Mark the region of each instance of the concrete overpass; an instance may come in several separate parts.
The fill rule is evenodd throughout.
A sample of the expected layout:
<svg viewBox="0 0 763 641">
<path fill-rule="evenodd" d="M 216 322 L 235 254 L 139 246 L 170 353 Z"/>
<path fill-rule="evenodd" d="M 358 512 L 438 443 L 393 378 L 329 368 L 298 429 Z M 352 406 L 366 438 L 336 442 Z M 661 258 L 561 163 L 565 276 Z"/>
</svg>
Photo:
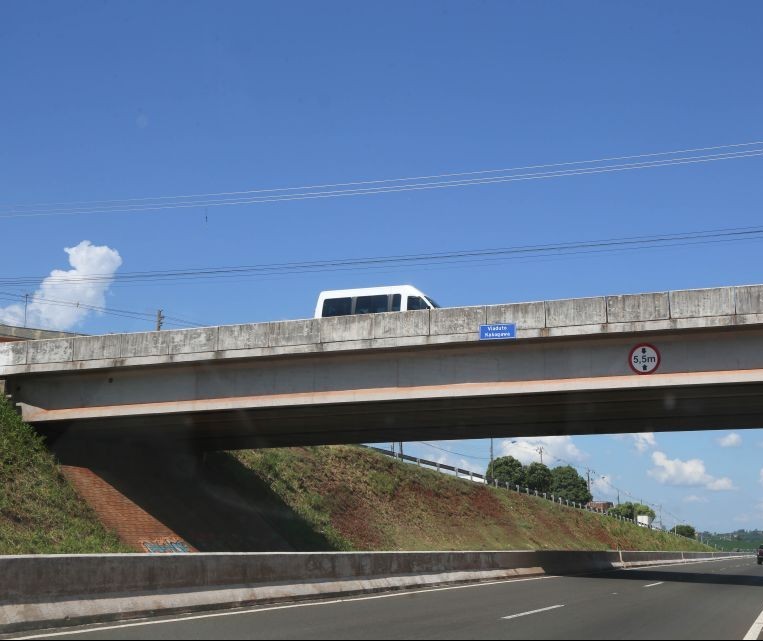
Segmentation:
<svg viewBox="0 0 763 641">
<path fill-rule="evenodd" d="M 46 436 L 81 446 L 81 439 L 186 442 L 205 449 L 383 441 L 763 427 L 763 285 L 666 292 L 214 327 L 176 331 L 82 337 L 0 344 L 0 377 L 25 418 Z M 648 342 L 660 353 L 659 367 L 649 375 L 638 375 L 628 364 L 632 348 Z M 478 329 L 483 323 L 517 323 L 517 340 L 480 342 Z"/>
<path fill-rule="evenodd" d="M 22 327 L 0 324 L 0 342 L 6 342 L 32 340 L 37 340 L 55 338 L 61 338 L 73 336 L 77 336 L 78 334 L 67 332 Z"/>
</svg>

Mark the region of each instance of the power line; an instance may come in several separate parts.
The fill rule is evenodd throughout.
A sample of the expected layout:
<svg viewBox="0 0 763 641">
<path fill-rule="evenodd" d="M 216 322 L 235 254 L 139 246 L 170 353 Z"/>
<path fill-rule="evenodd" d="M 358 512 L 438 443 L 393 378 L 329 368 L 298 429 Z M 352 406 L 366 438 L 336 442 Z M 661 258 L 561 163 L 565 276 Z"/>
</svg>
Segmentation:
<svg viewBox="0 0 763 641">
<path fill-rule="evenodd" d="M 763 226 L 692 231 L 670 234 L 626 237 L 537 245 L 533 245 L 402 255 L 237 266 L 176 269 L 60 277 L 23 276 L 0 279 L 0 286 L 20 286 L 36 284 L 44 277 L 47 285 L 107 282 L 111 283 L 173 281 L 184 279 L 198 280 L 247 276 L 254 277 L 274 274 L 278 275 L 333 271 L 356 270 L 433 265 L 449 263 L 482 262 L 551 256 L 555 257 L 606 252 L 636 250 L 747 240 L 758 240 L 763 238 Z"/>
<path fill-rule="evenodd" d="M 440 451 L 465 458 L 484 461 L 485 460 L 490 460 L 486 457 L 475 456 L 463 453 L 457 452 L 444 448 L 435 445 L 431 443 L 419 441 L 418 443 Z"/>
<path fill-rule="evenodd" d="M 48 203 L 38 203 L 26 205 L 1 205 L 7 208 L 23 207 L 34 208 L 68 207 L 74 205 L 91 205 L 104 206 L 137 202 L 189 199 L 203 199 L 215 197 L 245 195 L 249 194 L 322 189 L 334 187 L 350 187 L 364 185 L 406 182 L 463 176 L 480 175 L 556 167 L 592 164 L 651 157 L 676 155 L 689 153 L 763 145 L 763 141 L 751 141 L 753 142 L 731 144 L 667 151 L 599 158 L 587 160 L 519 166 L 515 167 L 461 172 L 456 172 L 387 179 L 379 179 L 278 188 L 264 188 L 234 191 L 192 194 L 105 200 L 71 201 Z"/>
<path fill-rule="evenodd" d="M 547 454 L 551 459 L 572 467 L 580 473 L 584 471 L 599 477 L 599 480 L 607 485 L 617 492 L 622 494 L 642 504 L 652 508 L 661 508 L 664 513 L 675 520 L 677 524 L 686 521 L 677 517 L 663 506 L 658 504 L 654 504 L 637 497 L 628 491 L 613 485 L 607 477 L 586 466 L 580 466 L 561 457 Z M 529 443 L 522 441 L 515 441 L 515 445 L 529 449 L 538 454 L 537 449 Z"/>
<path fill-rule="evenodd" d="M 416 179 L 390 179 L 386 181 L 364 181 L 356 184 L 385 183 L 378 187 L 343 188 L 326 191 L 316 191 L 311 188 L 287 188 L 253 191 L 247 193 L 276 192 L 297 192 L 293 193 L 272 193 L 266 196 L 236 197 L 226 197 L 217 200 L 201 199 L 178 202 L 158 202 L 163 199 L 181 200 L 188 197 L 161 197 L 153 199 L 136 199 L 141 201 L 100 201 L 111 204 L 98 205 L 96 200 L 78 207 L 51 209 L 54 205 L 23 206 L 18 204 L 10 210 L 0 213 L 0 218 L 8 218 L 142 212 L 203 207 L 212 207 L 340 197 L 437 189 L 510 182 L 625 171 L 676 165 L 691 164 L 763 156 L 763 148 L 723 153 L 661 159 L 631 163 L 602 165 L 552 171 L 426 182 Z M 464 175 L 512 170 L 487 170 L 483 172 L 467 172 L 451 175 Z M 407 184 L 386 185 L 386 183 L 410 180 Z M 578 161 L 577 164 L 596 161 Z M 673 153 L 681 152 L 662 152 L 662 155 Z"/>
<path fill-rule="evenodd" d="M 126 318 L 133 320 L 148 321 L 155 320 L 155 314 L 103 307 L 86 304 L 74 301 L 66 301 L 38 296 L 34 296 L 29 299 L 30 303 L 35 304 L 83 309 L 89 311 L 93 311 L 104 314 Z M 180 319 L 174 317 L 166 316 L 167 324 L 179 327 L 188 326 L 203 327 L 203 325 Z M 15 294 L 11 292 L 0 292 L 0 300 L 15 302 L 25 301 L 27 295 Z M 174 321 L 168 320 L 172 318 Z"/>
</svg>

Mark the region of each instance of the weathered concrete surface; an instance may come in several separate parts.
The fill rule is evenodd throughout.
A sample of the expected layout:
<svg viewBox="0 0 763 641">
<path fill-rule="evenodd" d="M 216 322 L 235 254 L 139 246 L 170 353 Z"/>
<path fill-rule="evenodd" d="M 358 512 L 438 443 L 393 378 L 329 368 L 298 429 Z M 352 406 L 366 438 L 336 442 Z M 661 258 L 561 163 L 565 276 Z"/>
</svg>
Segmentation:
<svg viewBox="0 0 763 641">
<path fill-rule="evenodd" d="M 517 551 L 516 552 L 373 552 L 343 553 L 238 553 L 171 555 L 76 555 L 0 557 L 0 633 L 57 625 L 73 625 L 95 620 L 136 617 L 146 613 L 187 611 L 298 599 L 345 595 L 472 581 L 501 579 L 526 575 L 579 573 L 658 563 L 676 563 L 741 556 L 733 553 Z"/>
<path fill-rule="evenodd" d="M 670 292 L 671 318 L 695 318 L 730 315 L 736 314 L 735 299 L 735 287 L 723 287 L 722 288 L 675 291 Z"/>
<path fill-rule="evenodd" d="M 531 302 L 529 303 L 521 303 L 498 305 L 491 305 L 486 308 L 486 322 L 490 324 L 515 323 L 518 329 L 522 330 L 533 329 L 541 329 L 546 327 L 546 311 L 544 302 Z"/>
<path fill-rule="evenodd" d="M 0 366 L 8 366 L 23 365 L 27 363 L 27 354 L 29 342 L 12 342 L 0 344 Z"/>
<path fill-rule="evenodd" d="M 763 286 L 739 287 L 419 311 L 117 335 L 0 344 L 0 378 L 27 420 L 48 437 L 174 439 L 190 440 L 203 449 L 458 438 L 760 427 L 763 423 L 763 313 L 756 313 L 763 299 Z M 637 375 L 629 365 L 630 349 L 644 340 L 657 346 L 663 358 L 658 371 L 646 377 Z M 486 322 L 517 322 L 517 341 L 478 341 L 478 326 Z"/>
<path fill-rule="evenodd" d="M 46 330 L 0 324 L 0 342 L 6 342 L 36 340 L 70 337 L 79 335 L 75 333 L 50 330 Z"/>
<path fill-rule="evenodd" d="M 763 314 L 763 287 L 759 286 L 744 286 L 735 288 L 736 294 L 736 305 L 735 310 L 737 315 Z"/>
<path fill-rule="evenodd" d="M 417 311 L 394 312 L 373 315 L 374 325 L 373 339 L 388 339 L 423 336 L 429 335 L 430 317 L 428 310 L 415 310 Z"/>
<path fill-rule="evenodd" d="M 546 301 L 546 327 L 570 327 L 574 326 L 603 324 L 607 322 L 606 300 L 602 297 L 588 298 Z"/>
<path fill-rule="evenodd" d="M 30 364 L 43 363 L 67 362 L 72 360 L 73 356 L 73 339 L 54 339 L 30 342 L 27 352 L 27 359 Z"/>
<path fill-rule="evenodd" d="M 98 336 L 83 337 L 74 342 L 73 357 L 73 361 L 87 361 L 97 359 L 119 359 L 121 355 L 122 335 L 104 335 Z"/>
<path fill-rule="evenodd" d="M 485 324 L 486 320 L 486 307 L 465 307 L 463 308 L 445 308 L 435 309 L 430 311 L 430 334 L 437 335 L 473 334 L 478 331 L 481 324 Z"/>
<path fill-rule="evenodd" d="M 763 286 L 744 287 L 619 296 L 448 309 L 332 319 L 290 321 L 174 331 L 77 338 L 71 342 L 37 341 L 35 347 L 26 351 L 10 345 L 0 345 L 0 375 L 52 369 L 105 367 L 154 364 L 165 362 L 272 356 L 287 354 L 419 345 L 449 342 L 470 342 L 476 339 L 479 324 L 513 322 L 518 325 L 518 338 L 529 338 L 651 331 L 762 323 Z"/>
<path fill-rule="evenodd" d="M 34 341 L 22 347 L 15 343 L 0 343 L 0 377 L 35 372 L 154 365 L 166 363 L 258 358 L 298 354 L 400 348 L 451 343 L 471 343 L 478 339 L 479 325 L 486 323 L 517 323 L 517 340 L 529 339 L 656 332 L 763 324 L 763 285 L 744 286 L 496 305 L 320 319 L 313 319 L 215 327 L 198 329 Z"/>
<path fill-rule="evenodd" d="M 606 297 L 608 323 L 629 323 L 643 321 L 651 321 L 666 320 L 670 318 L 670 308 L 669 295 L 666 291 L 662 293 L 615 296 Z"/>
</svg>

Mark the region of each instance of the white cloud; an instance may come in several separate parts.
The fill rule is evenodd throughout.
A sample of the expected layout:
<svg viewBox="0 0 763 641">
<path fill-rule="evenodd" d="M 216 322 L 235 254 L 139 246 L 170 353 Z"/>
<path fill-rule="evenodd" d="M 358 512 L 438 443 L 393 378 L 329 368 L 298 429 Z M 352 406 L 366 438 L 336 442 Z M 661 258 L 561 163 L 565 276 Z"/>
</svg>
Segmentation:
<svg viewBox="0 0 763 641">
<path fill-rule="evenodd" d="M 576 463 L 586 459 L 587 455 L 575 446 L 571 436 L 550 436 L 546 437 L 528 437 L 502 441 L 499 447 L 500 454 L 513 456 L 525 464 L 540 461 L 539 447 L 543 449 L 543 462 L 551 467 L 572 463 Z"/>
<path fill-rule="evenodd" d="M 645 432 L 643 433 L 620 434 L 618 435 L 613 435 L 620 440 L 628 438 L 632 440 L 637 451 L 641 453 L 657 446 L 654 432 Z"/>
<path fill-rule="evenodd" d="M 734 485 L 732 480 L 726 476 L 721 478 L 715 478 L 706 484 L 707 489 L 714 491 L 728 491 L 737 489 Z"/>
<path fill-rule="evenodd" d="M 759 472 L 759 481 L 762 485 L 763 483 L 763 468 L 761 468 Z"/>
<path fill-rule="evenodd" d="M 639 452 L 643 452 L 648 449 L 656 447 L 656 442 L 654 433 L 650 432 L 646 432 L 644 433 L 640 433 L 630 434 L 630 436 L 634 441 L 634 445 Z"/>
<path fill-rule="evenodd" d="M 27 308 L 27 326 L 48 329 L 70 330 L 79 326 L 92 310 L 80 306 L 104 307 L 105 303 L 105 296 L 113 280 L 113 275 L 122 263 L 122 259 L 117 251 L 106 246 L 96 246 L 85 239 L 76 246 L 63 249 L 69 256 L 70 270 L 62 270 L 54 269 L 30 298 Z M 0 322 L 20 326 L 24 321 L 24 304 L 14 304 L 0 309 Z M 98 275 L 98 280 L 86 280 L 85 277 Z M 64 304 L 59 303 L 75 303 L 78 305 Z"/>
<path fill-rule="evenodd" d="M 734 432 L 728 434 L 723 436 L 716 439 L 717 443 L 722 447 L 726 448 L 733 447 L 738 447 L 742 444 L 742 440 L 740 435 Z"/>
<path fill-rule="evenodd" d="M 692 459 L 685 461 L 678 459 L 669 459 L 663 452 L 655 451 L 652 455 L 653 468 L 647 471 L 650 476 L 662 484 L 670 485 L 700 487 L 715 491 L 726 491 L 736 489 L 728 477 L 717 478 L 707 473 L 704 463 L 701 459 Z"/>
<path fill-rule="evenodd" d="M 687 503 L 706 503 L 709 501 L 706 497 L 693 494 L 692 495 L 688 495 L 683 498 L 683 501 Z"/>
</svg>

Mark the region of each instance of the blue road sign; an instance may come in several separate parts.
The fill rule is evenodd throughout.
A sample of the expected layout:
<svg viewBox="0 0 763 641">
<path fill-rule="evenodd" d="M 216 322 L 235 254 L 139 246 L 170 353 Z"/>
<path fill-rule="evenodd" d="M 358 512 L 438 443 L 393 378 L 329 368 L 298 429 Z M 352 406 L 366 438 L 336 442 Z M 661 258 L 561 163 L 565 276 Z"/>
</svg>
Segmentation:
<svg viewBox="0 0 763 641">
<path fill-rule="evenodd" d="M 516 326 L 513 322 L 509 324 L 490 324 L 480 325 L 480 340 L 497 340 L 516 339 Z"/>
</svg>

